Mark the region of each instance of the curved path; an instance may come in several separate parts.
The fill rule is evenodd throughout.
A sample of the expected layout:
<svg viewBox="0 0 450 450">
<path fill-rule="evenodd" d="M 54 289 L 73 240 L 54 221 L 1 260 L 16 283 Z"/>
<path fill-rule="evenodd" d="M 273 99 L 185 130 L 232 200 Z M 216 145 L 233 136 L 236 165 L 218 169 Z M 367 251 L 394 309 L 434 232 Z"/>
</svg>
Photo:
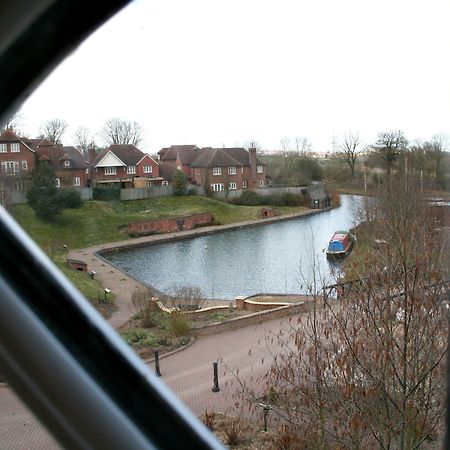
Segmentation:
<svg viewBox="0 0 450 450">
<path fill-rule="evenodd" d="M 98 251 L 137 246 L 159 242 L 166 242 L 220 232 L 225 230 L 255 226 L 287 220 L 302 216 L 314 214 L 328 210 L 329 209 L 315 210 L 306 209 L 300 212 L 269 218 L 249 221 L 219 226 L 202 227 L 197 229 L 165 234 L 140 237 L 115 242 L 96 245 L 87 248 L 69 251 L 68 258 L 84 261 L 88 266 L 88 271 L 96 271 L 96 277 L 102 284 L 106 288 L 111 289 L 116 296 L 116 303 L 117 309 L 111 316 L 108 321 L 114 328 L 118 328 L 131 318 L 134 312 L 131 302 L 131 296 L 134 290 L 144 285 L 119 269 L 110 265 L 107 261 L 97 255 Z M 214 301 L 214 305 L 228 305 L 230 301 Z"/>
</svg>

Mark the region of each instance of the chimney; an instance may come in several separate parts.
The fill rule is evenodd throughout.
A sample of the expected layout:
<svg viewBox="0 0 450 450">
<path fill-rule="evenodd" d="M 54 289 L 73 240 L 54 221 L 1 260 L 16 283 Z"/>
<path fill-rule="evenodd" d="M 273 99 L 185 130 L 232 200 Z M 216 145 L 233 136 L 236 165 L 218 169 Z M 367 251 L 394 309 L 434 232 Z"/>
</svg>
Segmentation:
<svg viewBox="0 0 450 450">
<path fill-rule="evenodd" d="M 255 147 L 251 147 L 248 149 L 249 153 L 250 173 L 250 188 L 255 188 L 256 184 L 256 149 Z"/>
</svg>

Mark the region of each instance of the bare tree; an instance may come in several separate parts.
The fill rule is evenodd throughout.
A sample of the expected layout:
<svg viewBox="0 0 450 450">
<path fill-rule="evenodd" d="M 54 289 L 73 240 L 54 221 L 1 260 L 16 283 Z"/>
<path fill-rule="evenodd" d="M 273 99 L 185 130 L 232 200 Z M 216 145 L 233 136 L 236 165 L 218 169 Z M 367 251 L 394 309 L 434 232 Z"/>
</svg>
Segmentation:
<svg viewBox="0 0 450 450">
<path fill-rule="evenodd" d="M 199 309 L 202 307 L 205 302 L 205 298 L 203 292 L 199 287 L 193 286 L 174 286 L 170 291 L 168 295 L 162 299 L 165 305 L 178 308 L 180 311 L 184 312 Z"/>
<path fill-rule="evenodd" d="M 137 146 L 143 142 L 144 136 L 144 130 L 141 125 L 134 121 L 129 121 L 116 118 L 111 118 L 106 121 L 101 131 L 101 134 L 104 140 L 107 145 L 122 145 L 131 144 Z"/>
<path fill-rule="evenodd" d="M 312 145 L 310 141 L 305 137 L 295 137 L 295 147 L 297 152 L 303 155 L 303 154 L 311 152 L 312 148 Z"/>
<path fill-rule="evenodd" d="M 347 132 L 343 137 L 341 141 L 338 145 L 338 153 L 341 158 L 346 162 L 350 169 L 352 179 L 354 178 L 356 162 L 359 156 L 363 153 L 363 149 L 360 147 L 361 141 L 358 133 Z"/>
<path fill-rule="evenodd" d="M 8 119 L 4 125 L 1 131 L 8 129 L 13 131 L 16 134 L 21 134 L 21 130 L 20 129 L 23 125 L 23 118 L 22 113 L 18 112 Z"/>
<path fill-rule="evenodd" d="M 291 139 L 288 137 L 284 137 L 280 139 L 281 148 L 283 151 L 284 152 L 289 152 L 290 150 L 290 143 Z"/>
<path fill-rule="evenodd" d="M 379 133 L 378 138 L 373 147 L 374 149 L 380 157 L 385 166 L 388 185 L 389 185 L 391 170 L 400 153 L 407 149 L 408 142 L 404 134 L 400 129 L 396 131 L 388 131 Z"/>
<path fill-rule="evenodd" d="M 61 143 L 61 139 L 63 135 L 66 131 L 69 125 L 62 119 L 55 118 L 47 121 L 40 127 L 41 137 L 49 140 L 55 143 Z"/>
<path fill-rule="evenodd" d="M 442 134 L 437 134 L 432 137 L 431 146 L 431 153 L 433 157 L 435 165 L 435 171 L 434 169 L 436 179 L 439 186 L 437 187 L 444 188 L 445 186 L 443 164 L 445 153 L 448 149 L 449 145 L 449 136 L 441 133 Z"/>
<path fill-rule="evenodd" d="M 87 154 L 88 150 L 91 146 L 95 146 L 94 139 L 91 132 L 87 127 L 83 126 L 79 126 L 75 131 L 73 135 L 74 142 L 76 147 L 81 150 L 85 154 Z"/>
</svg>

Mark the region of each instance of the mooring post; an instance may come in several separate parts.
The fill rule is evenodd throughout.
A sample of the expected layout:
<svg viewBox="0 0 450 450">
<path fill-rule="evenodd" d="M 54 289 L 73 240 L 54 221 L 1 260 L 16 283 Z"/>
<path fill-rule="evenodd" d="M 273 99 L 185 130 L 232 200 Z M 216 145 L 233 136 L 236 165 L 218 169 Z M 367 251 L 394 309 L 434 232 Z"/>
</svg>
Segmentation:
<svg viewBox="0 0 450 450">
<path fill-rule="evenodd" d="M 218 383 L 218 362 L 216 361 L 217 362 L 213 362 L 213 386 L 212 391 L 215 392 L 219 392 L 220 390 Z"/>
<path fill-rule="evenodd" d="M 269 409 L 270 409 L 268 405 L 265 405 L 264 408 L 264 431 L 267 431 L 268 429 L 268 417 Z"/>
<path fill-rule="evenodd" d="M 159 361 L 159 350 L 154 350 L 155 362 L 155 372 L 157 376 L 161 376 Z"/>
</svg>

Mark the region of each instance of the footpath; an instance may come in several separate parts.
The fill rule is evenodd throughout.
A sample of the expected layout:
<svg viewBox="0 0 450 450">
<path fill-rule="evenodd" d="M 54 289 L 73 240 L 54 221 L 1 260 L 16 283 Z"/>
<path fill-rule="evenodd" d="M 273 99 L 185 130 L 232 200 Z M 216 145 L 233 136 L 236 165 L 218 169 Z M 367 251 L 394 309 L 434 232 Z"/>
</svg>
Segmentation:
<svg viewBox="0 0 450 450">
<path fill-rule="evenodd" d="M 108 251 L 166 242 L 192 238 L 199 236 L 221 232 L 228 230 L 265 225 L 276 222 L 289 220 L 326 211 L 328 209 L 315 210 L 307 209 L 299 212 L 268 218 L 223 225 L 203 227 L 197 229 L 157 235 L 146 236 L 91 246 L 86 248 L 69 251 L 67 258 L 84 261 L 88 266 L 88 270 L 96 272 L 95 277 L 102 283 L 103 287 L 111 290 L 116 296 L 116 310 L 108 320 L 112 327 L 117 329 L 129 320 L 134 313 L 131 301 L 133 291 L 144 285 L 123 271 L 111 265 L 98 254 L 104 251 Z M 227 301 L 213 301 L 213 306 L 227 305 L 235 299 L 231 299 Z"/>
</svg>

